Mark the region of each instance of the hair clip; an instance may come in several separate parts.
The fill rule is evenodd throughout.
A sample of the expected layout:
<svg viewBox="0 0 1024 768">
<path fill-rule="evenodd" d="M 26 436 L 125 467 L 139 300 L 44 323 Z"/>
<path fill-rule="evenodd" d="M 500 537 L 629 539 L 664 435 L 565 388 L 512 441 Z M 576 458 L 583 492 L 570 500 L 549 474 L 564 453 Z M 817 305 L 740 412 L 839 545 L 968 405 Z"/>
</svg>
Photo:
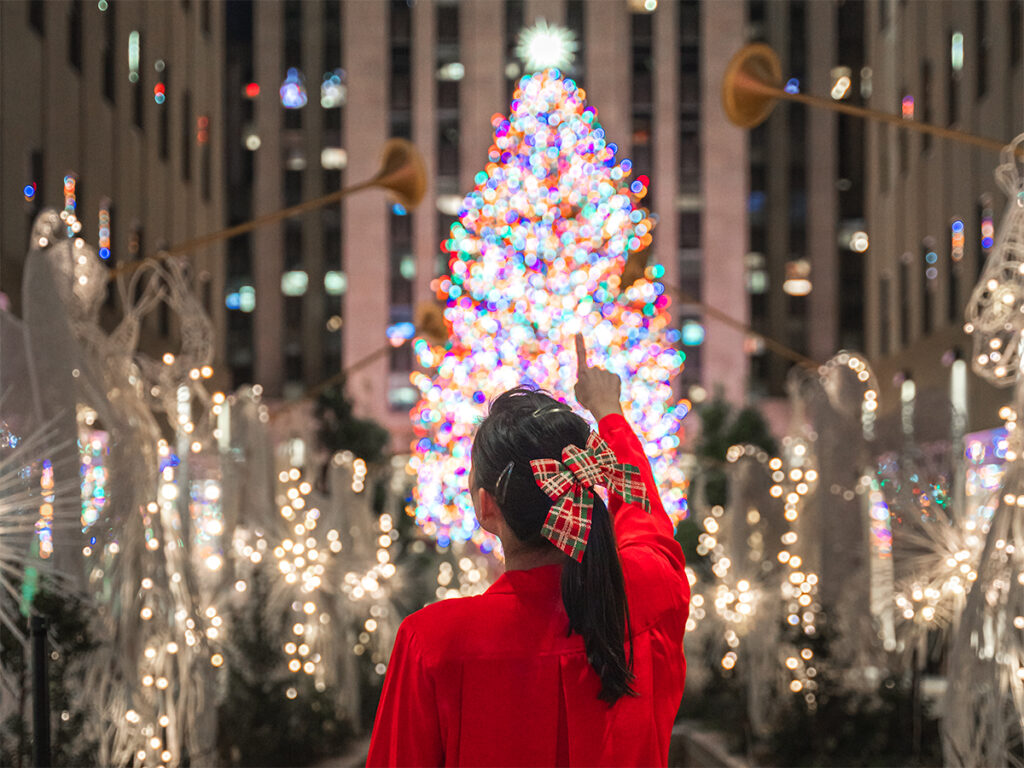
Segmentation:
<svg viewBox="0 0 1024 768">
<path fill-rule="evenodd" d="M 538 407 L 531 416 L 536 417 L 543 414 L 551 412 L 560 412 L 571 411 L 571 408 L 561 403 L 548 403 Z"/>
<path fill-rule="evenodd" d="M 507 485 L 514 466 L 514 461 L 509 461 L 496 482 L 495 489 L 495 496 L 499 506 L 503 506 L 505 501 L 505 496 L 507 492 Z"/>
</svg>

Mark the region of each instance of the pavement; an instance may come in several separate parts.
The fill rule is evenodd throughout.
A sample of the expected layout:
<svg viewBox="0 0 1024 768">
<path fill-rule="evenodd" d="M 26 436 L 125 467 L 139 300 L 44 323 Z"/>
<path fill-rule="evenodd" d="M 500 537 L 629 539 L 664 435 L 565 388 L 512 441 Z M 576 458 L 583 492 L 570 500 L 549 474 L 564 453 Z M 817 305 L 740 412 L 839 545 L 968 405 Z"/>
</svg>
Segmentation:
<svg viewBox="0 0 1024 768">
<path fill-rule="evenodd" d="M 314 768 L 363 768 L 366 764 L 370 740 L 369 734 L 356 738 L 345 752 L 335 757 L 324 760 L 315 764 Z"/>
</svg>

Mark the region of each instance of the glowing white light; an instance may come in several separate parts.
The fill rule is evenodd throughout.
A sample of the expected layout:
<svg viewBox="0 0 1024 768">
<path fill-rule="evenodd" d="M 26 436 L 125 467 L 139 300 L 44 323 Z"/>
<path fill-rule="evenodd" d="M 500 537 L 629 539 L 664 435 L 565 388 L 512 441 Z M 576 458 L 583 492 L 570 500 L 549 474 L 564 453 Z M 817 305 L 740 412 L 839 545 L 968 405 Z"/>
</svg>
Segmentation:
<svg viewBox="0 0 1024 768">
<path fill-rule="evenodd" d="M 326 147 L 321 150 L 321 164 L 324 169 L 335 170 L 339 170 L 344 169 L 347 165 L 347 151 L 338 147 Z"/>
<path fill-rule="evenodd" d="M 549 68 L 565 69 L 573 62 L 578 45 L 574 31 L 556 25 L 550 25 L 543 19 L 538 19 L 535 24 L 520 31 L 517 41 L 516 56 L 523 61 L 527 70 L 537 71 Z"/>
</svg>

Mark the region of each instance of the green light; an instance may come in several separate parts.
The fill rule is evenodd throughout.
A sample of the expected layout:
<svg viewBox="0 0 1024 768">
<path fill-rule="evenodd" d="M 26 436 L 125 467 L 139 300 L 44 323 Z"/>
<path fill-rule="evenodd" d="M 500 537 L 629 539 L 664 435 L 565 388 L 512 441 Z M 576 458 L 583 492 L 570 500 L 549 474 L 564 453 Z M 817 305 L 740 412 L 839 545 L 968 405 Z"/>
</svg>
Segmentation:
<svg viewBox="0 0 1024 768">
<path fill-rule="evenodd" d="M 951 39 L 951 62 L 952 68 L 956 71 L 962 70 L 964 61 L 963 36 L 962 32 L 953 32 Z"/>
</svg>

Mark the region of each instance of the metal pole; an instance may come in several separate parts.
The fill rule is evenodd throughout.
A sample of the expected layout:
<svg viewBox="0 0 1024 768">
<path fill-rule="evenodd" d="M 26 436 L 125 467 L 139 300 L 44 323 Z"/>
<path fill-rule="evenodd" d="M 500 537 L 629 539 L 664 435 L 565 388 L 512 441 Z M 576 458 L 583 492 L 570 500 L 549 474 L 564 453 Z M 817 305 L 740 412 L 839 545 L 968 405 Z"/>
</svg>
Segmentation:
<svg viewBox="0 0 1024 768">
<path fill-rule="evenodd" d="M 33 712 L 33 763 L 36 768 L 48 768 L 52 765 L 51 750 L 49 692 L 47 665 L 47 650 L 46 646 L 47 624 L 45 617 L 32 615 L 30 621 Z"/>
</svg>

